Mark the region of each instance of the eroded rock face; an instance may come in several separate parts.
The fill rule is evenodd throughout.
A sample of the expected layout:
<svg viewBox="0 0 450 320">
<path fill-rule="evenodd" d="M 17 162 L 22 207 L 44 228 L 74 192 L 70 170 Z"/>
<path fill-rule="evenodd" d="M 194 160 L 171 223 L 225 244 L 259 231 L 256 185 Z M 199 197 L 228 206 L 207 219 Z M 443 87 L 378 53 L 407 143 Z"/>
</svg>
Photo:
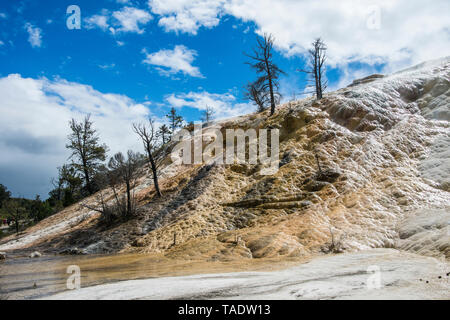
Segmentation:
<svg viewBox="0 0 450 320">
<path fill-rule="evenodd" d="M 70 240 L 74 229 L 94 228 L 95 239 L 82 239 L 89 252 L 107 252 L 111 251 L 164 253 L 172 257 L 225 259 L 233 257 L 256 258 L 280 256 L 304 256 L 320 253 L 331 241 L 330 228 L 336 235 L 344 252 L 379 247 L 395 247 L 399 238 L 399 223 L 417 210 L 425 208 L 448 210 L 450 201 L 448 190 L 448 158 L 450 127 L 446 114 L 449 105 L 450 58 L 386 77 L 373 77 L 333 93 L 327 93 L 320 102 L 309 98 L 280 106 L 274 116 L 268 117 L 267 113 L 249 115 L 216 123 L 223 131 L 229 128 L 280 128 L 280 162 L 277 172 L 269 176 L 261 176 L 261 165 L 177 165 L 165 160 L 162 170 L 161 185 L 164 195 L 162 199 L 155 199 L 150 175 L 144 170 L 136 191 L 141 210 L 140 217 L 108 230 L 96 229 L 94 212 L 73 207 L 43 221 L 17 241 L 4 244 L 0 249 L 21 248 L 65 233 Z M 402 244 L 402 248 L 415 251 L 414 244 Z M 238 238 L 242 240 L 233 244 L 228 240 Z M 95 205 L 96 198 L 86 199 Z M 230 238 L 223 242 L 222 233 Z M 80 248 L 86 248 L 76 243 L 70 243 Z"/>
<path fill-rule="evenodd" d="M 402 221 L 399 226 L 399 239 L 395 246 L 401 249 L 411 251 L 419 254 L 439 257 L 443 255 L 448 259 L 450 259 L 450 210 L 442 209 L 428 209 L 424 208 L 416 211 Z"/>
<path fill-rule="evenodd" d="M 0 260 L 5 260 L 7 256 L 5 252 L 0 252 Z"/>
<path fill-rule="evenodd" d="M 384 78 L 384 75 L 380 74 L 374 74 L 367 77 L 360 79 L 355 80 L 348 86 L 351 87 L 363 84 L 372 82 L 378 79 Z"/>
</svg>

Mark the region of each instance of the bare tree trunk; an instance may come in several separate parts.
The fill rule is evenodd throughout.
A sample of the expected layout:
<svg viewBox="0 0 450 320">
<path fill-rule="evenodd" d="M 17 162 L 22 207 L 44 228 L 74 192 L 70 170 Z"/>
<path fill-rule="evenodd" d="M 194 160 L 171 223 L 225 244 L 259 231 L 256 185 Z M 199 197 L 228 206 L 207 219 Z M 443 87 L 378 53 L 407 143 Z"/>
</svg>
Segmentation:
<svg viewBox="0 0 450 320">
<path fill-rule="evenodd" d="M 276 108 L 274 96 L 272 82 L 271 78 L 269 76 L 269 86 L 270 90 L 271 106 L 271 117 L 275 112 L 275 108 Z"/>
<path fill-rule="evenodd" d="M 266 65 L 268 78 L 270 95 L 271 105 L 271 111 L 270 115 L 272 116 L 275 112 L 275 107 L 276 109 L 274 94 L 273 88 L 272 77 L 270 72 L 270 68 L 269 64 L 268 57 L 265 57 L 265 63 Z"/>
<path fill-rule="evenodd" d="M 94 193 L 93 192 L 90 180 L 89 173 L 87 167 L 87 165 L 85 164 L 83 164 L 84 168 L 84 173 L 86 181 L 86 186 L 89 193 L 90 194 Z"/>
<path fill-rule="evenodd" d="M 316 153 L 315 156 L 317 164 L 319 171 L 320 175 L 322 172 L 318 156 Z"/>
<path fill-rule="evenodd" d="M 19 223 L 18 218 L 15 218 L 15 224 L 16 234 L 20 233 L 19 232 Z"/>
<path fill-rule="evenodd" d="M 127 201 L 127 214 L 128 216 L 131 215 L 132 211 L 131 194 L 131 190 L 130 183 L 128 180 L 126 183 Z"/>
<path fill-rule="evenodd" d="M 154 184 L 155 190 L 158 197 L 162 197 L 161 191 L 160 191 L 157 173 L 157 167 L 151 152 L 151 150 L 147 150 L 147 151 L 149 158 L 150 166 L 152 171 Z"/>
</svg>

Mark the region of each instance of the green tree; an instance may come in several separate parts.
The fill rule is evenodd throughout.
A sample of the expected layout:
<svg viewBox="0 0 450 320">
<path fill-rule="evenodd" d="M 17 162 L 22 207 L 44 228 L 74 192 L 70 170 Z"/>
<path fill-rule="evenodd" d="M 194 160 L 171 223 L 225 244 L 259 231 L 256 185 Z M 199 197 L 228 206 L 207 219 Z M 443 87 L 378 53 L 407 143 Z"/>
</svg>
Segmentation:
<svg viewBox="0 0 450 320">
<path fill-rule="evenodd" d="M 0 208 L 2 208 L 2 203 L 5 201 L 9 200 L 11 196 L 11 192 L 7 190 L 7 187 L 1 184 L 0 185 Z"/>
<path fill-rule="evenodd" d="M 90 114 L 81 122 L 77 122 L 74 118 L 68 123 L 72 132 L 68 137 L 69 143 L 65 146 L 72 151 L 71 158 L 74 161 L 72 165 L 76 171 L 83 175 L 86 188 L 89 194 L 93 194 L 96 190 L 96 188 L 92 182 L 92 178 L 95 174 L 102 162 L 105 161 L 108 149 L 105 144 L 100 144 L 97 130 L 93 128 L 93 123 L 90 119 Z"/>
<path fill-rule="evenodd" d="M 178 115 L 176 112 L 175 108 L 172 107 L 170 111 L 166 116 L 168 118 L 170 126 L 171 134 L 173 135 L 177 129 L 182 127 L 184 121 L 182 117 L 183 116 Z"/>
<path fill-rule="evenodd" d="M 161 138 L 161 141 L 163 145 L 169 142 L 170 138 L 171 132 L 168 126 L 164 124 L 158 129 L 157 134 L 158 138 Z"/>
<path fill-rule="evenodd" d="M 8 217 L 9 217 L 13 220 L 15 225 L 16 233 L 19 233 L 21 219 L 22 221 L 26 216 L 26 210 L 22 204 L 23 201 L 20 201 L 16 199 L 11 199 L 4 202 L 3 209 L 6 213 Z"/>
<path fill-rule="evenodd" d="M 63 203 L 64 207 L 71 205 L 81 198 L 82 178 L 79 176 L 77 171 L 73 165 L 66 165 L 66 164 L 59 168 L 59 174 L 63 182 L 65 187 L 63 190 Z"/>
<path fill-rule="evenodd" d="M 44 219 L 49 216 L 53 213 L 53 211 L 48 201 L 41 201 L 40 196 L 36 195 L 35 199 L 31 200 L 30 211 L 30 218 L 31 218 L 36 222 L 37 222 Z"/>
</svg>

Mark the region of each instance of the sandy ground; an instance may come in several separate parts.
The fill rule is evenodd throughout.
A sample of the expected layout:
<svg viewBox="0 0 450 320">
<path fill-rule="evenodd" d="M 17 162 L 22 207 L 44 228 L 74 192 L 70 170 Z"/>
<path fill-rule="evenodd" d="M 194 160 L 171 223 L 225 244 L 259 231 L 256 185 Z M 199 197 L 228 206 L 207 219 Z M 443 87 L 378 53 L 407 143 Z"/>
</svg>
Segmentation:
<svg viewBox="0 0 450 320">
<path fill-rule="evenodd" d="M 140 280 L 133 280 L 89 287 L 65 292 L 44 298 L 45 299 L 192 299 L 385 299 L 450 299 L 450 286 L 447 274 L 450 270 L 448 262 L 390 249 L 377 249 L 373 250 L 325 257 L 281 271 L 265 272 L 246 272 L 198 275 L 177 277 L 168 277 Z"/>
</svg>

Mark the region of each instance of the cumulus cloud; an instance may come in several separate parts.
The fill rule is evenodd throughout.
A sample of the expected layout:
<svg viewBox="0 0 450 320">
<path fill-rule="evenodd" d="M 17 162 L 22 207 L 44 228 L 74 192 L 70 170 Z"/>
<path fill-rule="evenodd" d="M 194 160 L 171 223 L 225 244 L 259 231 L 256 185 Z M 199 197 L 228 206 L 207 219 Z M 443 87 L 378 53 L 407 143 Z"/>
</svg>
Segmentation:
<svg viewBox="0 0 450 320">
<path fill-rule="evenodd" d="M 140 25 L 144 25 L 148 23 L 153 17 L 146 11 L 132 7 L 125 7 L 120 10 L 113 12 L 112 16 L 114 17 L 120 26 L 119 26 L 117 30 L 123 32 L 132 32 L 140 34 L 144 33 L 144 29 L 141 29 Z"/>
<path fill-rule="evenodd" d="M 425 5 L 419 0 L 376 0 L 325 0 L 321 1 L 309 0 L 296 1 L 290 0 L 222 0 L 207 1 L 169 0 L 150 0 L 149 5 L 153 13 L 159 15 L 159 24 L 167 31 L 183 32 L 195 34 L 201 26 L 212 27 L 217 25 L 221 16 L 228 14 L 244 21 L 255 23 L 258 35 L 268 31 L 275 36 L 277 48 L 287 56 L 304 54 L 314 38 L 320 36 L 327 42 L 329 49 L 329 63 L 334 66 L 346 64 L 356 61 L 372 65 L 377 64 L 388 64 L 387 71 L 391 71 L 411 64 L 447 55 L 450 50 L 450 3 L 446 0 L 436 0 Z"/>
<path fill-rule="evenodd" d="M 104 93 L 99 92 L 90 86 L 66 81 L 61 79 L 56 80 L 25 78 L 18 74 L 12 74 L 0 79 L 0 95 L 2 99 L 0 106 L 0 154 L 0 177 L 3 183 L 13 190 L 21 190 L 25 196 L 33 196 L 33 192 L 37 192 L 44 196 L 49 190 L 49 178 L 56 175 L 56 167 L 66 162 L 69 155 L 65 147 L 67 134 L 69 133 L 68 122 L 71 118 L 81 119 L 86 115 L 90 113 L 102 140 L 111 148 L 110 153 L 132 149 L 141 151 L 141 145 L 131 130 L 131 123 L 145 120 L 149 114 L 148 108 L 123 95 Z"/>
<path fill-rule="evenodd" d="M 40 28 L 36 27 L 29 23 L 26 23 L 24 27 L 28 34 L 29 35 L 28 40 L 32 47 L 41 47 L 42 45 L 42 31 Z"/>
<path fill-rule="evenodd" d="M 86 29 L 91 29 L 97 27 L 103 30 L 104 31 L 108 29 L 109 27 L 108 19 L 109 19 L 107 15 L 108 13 L 107 11 L 103 11 L 103 14 L 95 15 L 88 17 L 84 19 Z"/>
<path fill-rule="evenodd" d="M 195 35 L 200 27 L 212 28 L 218 25 L 220 21 L 220 15 L 224 0 L 149 0 L 148 4 L 152 12 L 161 16 L 159 20 L 159 25 L 167 31 L 179 32 L 193 34 Z"/>
<path fill-rule="evenodd" d="M 163 75 L 168 76 L 176 74 L 181 72 L 181 73 L 195 77 L 203 77 L 198 67 L 192 66 L 193 61 L 197 55 L 197 52 L 186 47 L 182 45 L 176 45 L 173 50 L 169 49 L 164 49 L 157 52 L 152 53 L 148 53 L 144 48 L 143 52 L 146 57 L 143 61 L 144 65 L 145 64 L 156 66 L 156 69 Z"/>
<path fill-rule="evenodd" d="M 230 93 L 219 94 L 203 91 L 201 92 L 191 92 L 187 93 L 171 94 L 166 97 L 167 103 L 176 108 L 189 107 L 203 111 L 209 106 L 214 112 L 216 119 L 220 119 L 238 116 L 248 113 L 256 108 L 244 103 L 236 103 L 236 97 Z"/>
<path fill-rule="evenodd" d="M 91 16 L 84 19 L 87 28 L 99 28 L 105 31 L 110 31 L 113 35 L 118 32 L 143 34 L 146 30 L 142 27 L 154 18 L 147 11 L 133 7 L 124 7 L 117 11 L 110 12 L 109 10 L 103 9 L 100 14 Z"/>
</svg>

